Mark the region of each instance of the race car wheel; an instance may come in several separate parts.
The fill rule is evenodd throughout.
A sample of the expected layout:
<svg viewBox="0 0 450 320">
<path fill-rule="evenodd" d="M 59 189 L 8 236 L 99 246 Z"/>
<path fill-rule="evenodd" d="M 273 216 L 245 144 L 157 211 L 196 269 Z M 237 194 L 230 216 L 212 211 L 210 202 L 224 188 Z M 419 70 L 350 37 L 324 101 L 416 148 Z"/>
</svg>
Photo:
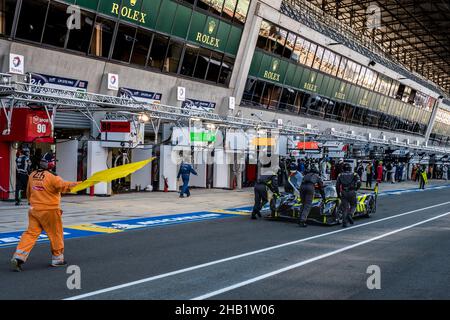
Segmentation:
<svg viewBox="0 0 450 320">
<path fill-rule="evenodd" d="M 367 212 L 365 216 L 369 218 L 371 215 L 371 214 L 376 212 L 376 201 L 373 199 L 371 199 L 368 204 Z"/>
</svg>

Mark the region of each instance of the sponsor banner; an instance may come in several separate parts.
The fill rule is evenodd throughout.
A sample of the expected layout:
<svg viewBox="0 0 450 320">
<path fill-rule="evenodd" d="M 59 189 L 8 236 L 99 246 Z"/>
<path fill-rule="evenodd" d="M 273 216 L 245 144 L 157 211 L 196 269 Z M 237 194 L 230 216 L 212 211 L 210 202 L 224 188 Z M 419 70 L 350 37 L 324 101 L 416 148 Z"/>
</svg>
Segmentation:
<svg viewBox="0 0 450 320">
<path fill-rule="evenodd" d="M 130 133 L 131 131 L 131 125 L 130 121 L 110 120 L 101 120 L 101 132 L 116 133 Z"/>
<path fill-rule="evenodd" d="M 216 103 L 212 102 L 203 101 L 192 99 L 186 99 L 182 104 L 182 108 L 196 109 L 199 110 L 208 111 L 212 111 L 215 109 L 216 105 Z"/>
<path fill-rule="evenodd" d="M 199 212 L 171 215 L 142 218 L 138 218 L 126 220 L 121 220 L 70 226 L 64 228 L 64 238 L 67 239 L 85 237 L 95 235 L 117 233 L 122 231 L 162 226 L 210 220 L 227 218 L 241 215 L 242 213 L 237 210 L 234 215 L 234 210 L 224 210 L 221 212 Z M 17 245 L 23 232 L 24 231 L 15 231 L 17 232 L 0 233 L 0 247 L 13 246 Z M 48 237 L 44 232 L 38 237 L 38 242 L 44 242 L 49 241 Z"/>
<path fill-rule="evenodd" d="M 69 90 L 73 90 L 81 92 L 86 92 L 88 85 L 88 81 L 74 79 L 54 76 L 50 75 L 35 73 L 30 73 L 30 84 L 47 88 Z M 33 88 L 34 91 L 38 90 L 37 88 Z"/>
<path fill-rule="evenodd" d="M 25 60 L 24 56 L 12 53 L 10 53 L 9 68 L 9 73 L 23 75 L 24 73 L 24 66 Z"/>
<path fill-rule="evenodd" d="M 135 219 L 107 222 L 95 223 L 99 226 L 121 230 L 128 230 L 145 228 L 176 224 L 191 222 L 195 222 L 229 217 L 234 215 L 227 214 L 215 213 L 204 211 L 206 212 L 200 212 L 183 214 L 162 216 L 145 218 L 139 218 Z"/>
<path fill-rule="evenodd" d="M 15 231 L 17 232 L 0 233 L 0 248 L 8 246 L 14 246 L 18 244 L 22 235 L 23 231 Z M 88 236 L 101 234 L 103 232 L 98 232 L 78 230 L 72 230 L 68 228 L 64 228 L 64 239 L 78 238 Z M 48 242 L 49 240 L 48 236 L 43 232 L 39 237 L 37 241 L 38 243 L 43 242 Z"/>
<path fill-rule="evenodd" d="M 139 102 L 154 104 L 159 104 L 161 103 L 162 95 L 161 93 L 150 92 L 133 89 L 127 88 L 120 88 L 118 93 L 120 97 L 132 98 L 133 99 Z"/>
<path fill-rule="evenodd" d="M 119 90 L 119 75 L 115 74 L 108 73 L 108 90 L 112 90 L 117 91 Z"/>
</svg>

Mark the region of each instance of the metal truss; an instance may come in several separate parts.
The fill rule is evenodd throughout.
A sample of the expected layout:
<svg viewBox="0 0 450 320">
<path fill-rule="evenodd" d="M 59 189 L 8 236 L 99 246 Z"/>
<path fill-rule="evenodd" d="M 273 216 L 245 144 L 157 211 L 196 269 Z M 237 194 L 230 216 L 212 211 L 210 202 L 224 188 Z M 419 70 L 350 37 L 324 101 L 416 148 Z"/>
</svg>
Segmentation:
<svg viewBox="0 0 450 320">
<path fill-rule="evenodd" d="M 303 8 L 312 6 L 321 13 L 316 15 L 323 20 L 336 20 L 352 29 L 348 34 L 352 33 L 356 35 L 355 39 L 368 39 L 372 50 L 377 53 L 377 49 L 381 49 L 386 54 L 411 70 L 438 84 L 449 94 L 450 90 L 450 35 L 448 31 L 450 27 L 450 2 L 443 0 L 343 0 L 339 1 L 321 0 L 309 0 L 306 7 L 304 0 L 283 0 L 287 3 L 295 3 Z M 368 8 L 373 5 L 381 9 L 381 18 L 380 25 L 374 29 L 367 28 L 366 22 L 369 17 Z"/>
<path fill-rule="evenodd" d="M 390 141 L 357 134 L 328 129 L 324 131 L 303 126 L 283 125 L 274 122 L 252 119 L 230 115 L 221 115 L 211 112 L 165 105 L 139 102 L 131 98 L 125 97 L 119 97 L 67 90 L 49 88 L 20 82 L 13 82 L 3 74 L 3 84 L 0 84 L 0 96 L 1 106 L 6 118 L 10 120 L 15 108 L 22 107 L 40 107 L 46 109 L 49 119 L 53 122 L 56 112 L 79 112 L 83 114 L 97 125 L 93 115 L 96 112 L 105 112 L 133 116 L 148 115 L 155 130 L 161 122 L 173 123 L 179 126 L 196 121 L 204 121 L 210 124 L 214 124 L 224 128 L 265 130 L 282 135 L 306 135 L 322 139 L 342 140 L 350 143 L 354 142 L 371 143 L 418 150 L 436 153 L 450 154 L 450 149 L 412 144 L 396 140 Z M 7 121 L 7 128 L 3 134 L 10 134 L 10 121 Z M 48 111 L 52 110 L 52 116 Z"/>
</svg>

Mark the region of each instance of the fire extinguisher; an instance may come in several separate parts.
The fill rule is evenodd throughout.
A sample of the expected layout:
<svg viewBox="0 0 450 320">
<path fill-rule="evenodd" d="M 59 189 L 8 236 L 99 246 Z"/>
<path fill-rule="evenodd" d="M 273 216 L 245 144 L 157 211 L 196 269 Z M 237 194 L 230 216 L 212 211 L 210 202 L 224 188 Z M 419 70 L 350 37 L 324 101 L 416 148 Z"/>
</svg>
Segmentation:
<svg viewBox="0 0 450 320">
<path fill-rule="evenodd" d="M 164 181 L 164 192 L 168 192 L 169 191 L 168 188 L 168 178 L 164 176 L 163 175 Z"/>
</svg>

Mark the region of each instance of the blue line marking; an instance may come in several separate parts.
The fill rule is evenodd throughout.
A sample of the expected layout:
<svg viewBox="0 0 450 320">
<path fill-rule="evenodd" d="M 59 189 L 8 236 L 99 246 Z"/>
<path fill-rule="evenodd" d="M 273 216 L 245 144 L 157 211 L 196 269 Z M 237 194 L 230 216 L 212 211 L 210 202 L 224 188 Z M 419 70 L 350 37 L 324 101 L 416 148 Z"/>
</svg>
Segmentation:
<svg viewBox="0 0 450 320">
<path fill-rule="evenodd" d="M 143 218 L 139 218 L 106 222 L 92 223 L 88 223 L 104 227 L 111 228 L 124 231 L 148 228 L 187 223 L 226 218 L 238 216 L 240 215 L 215 213 L 206 211 L 202 211 L 200 212 L 186 213 L 182 214 L 159 216 Z M 16 231 L 14 232 L 0 233 L 0 248 L 13 246 L 17 245 L 23 232 L 24 231 Z M 107 233 L 99 232 L 83 230 L 70 229 L 70 225 L 66 228 L 64 228 L 64 238 L 67 239 L 79 238 Z M 37 241 L 39 243 L 44 242 L 48 242 L 49 240 L 46 234 L 42 233 Z"/>
</svg>

